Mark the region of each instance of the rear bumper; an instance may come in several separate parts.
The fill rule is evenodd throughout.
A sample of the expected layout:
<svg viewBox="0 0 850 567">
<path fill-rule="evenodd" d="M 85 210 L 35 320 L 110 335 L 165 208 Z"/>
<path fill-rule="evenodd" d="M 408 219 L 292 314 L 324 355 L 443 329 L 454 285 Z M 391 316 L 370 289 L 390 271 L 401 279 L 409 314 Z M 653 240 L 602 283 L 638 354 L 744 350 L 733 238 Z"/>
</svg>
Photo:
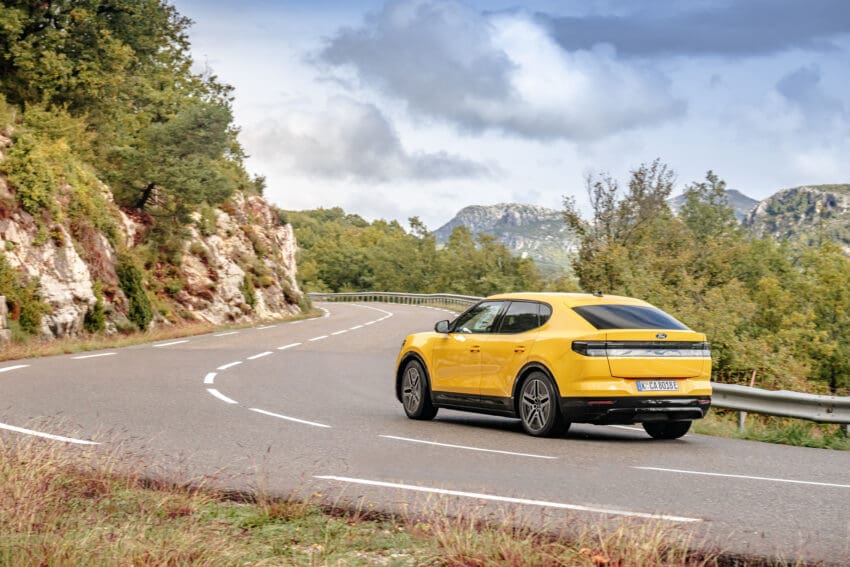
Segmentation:
<svg viewBox="0 0 850 567">
<path fill-rule="evenodd" d="M 569 422 L 603 424 L 628 424 L 644 422 L 680 421 L 700 419 L 705 416 L 710 406 L 710 397 L 706 396 L 695 397 L 669 396 L 650 397 L 561 398 L 560 406 L 565 419 Z"/>
</svg>

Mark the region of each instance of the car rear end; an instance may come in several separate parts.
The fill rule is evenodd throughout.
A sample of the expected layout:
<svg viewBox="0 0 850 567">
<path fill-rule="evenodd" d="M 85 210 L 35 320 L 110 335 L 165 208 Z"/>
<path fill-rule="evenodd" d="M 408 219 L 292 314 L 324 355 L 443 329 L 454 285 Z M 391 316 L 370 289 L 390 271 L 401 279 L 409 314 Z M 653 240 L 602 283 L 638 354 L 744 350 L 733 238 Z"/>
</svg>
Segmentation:
<svg viewBox="0 0 850 567">
<path fill-rule="evenodd" d="M 657 422 L 690 421 L 704 417 L 711 404 L 711 365 L 710 350 L 704 334 L 691 330 L 662 311 L 644 302 L 619 298 L 597 298 L 592 304 L 571 306 L 571 314 L 577 327 L 589 331 L 572 338 L 569 352 L 560 368 L 561 409 L 568 421 L 604 424 L 623 424 Z"/>
</svg>

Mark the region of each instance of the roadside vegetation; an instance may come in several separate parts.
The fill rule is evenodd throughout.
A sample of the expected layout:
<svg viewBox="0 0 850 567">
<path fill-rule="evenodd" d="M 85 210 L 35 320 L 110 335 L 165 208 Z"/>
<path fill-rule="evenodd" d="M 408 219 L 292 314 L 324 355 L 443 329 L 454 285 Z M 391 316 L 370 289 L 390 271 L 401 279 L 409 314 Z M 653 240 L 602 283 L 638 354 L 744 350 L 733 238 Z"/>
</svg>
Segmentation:
<svg viewBox="0 0 850 567">
<path fill-rule="evenodd" d="M 850 451 L 850 439 L 841 425 L 833 424 L 819 424 L 802 420 L 752 414 L 746 415 L 744 431 L 738 431 L 738 412 L 713 408 L 705 419 L 694 421 L 692 430 L 696 433 L 724 437 L 806 447 Z"/>
<path fill-rule="evenodd" d="M 488 565 L 655 566 L 747 565 L 695 549 L 687 534 L 653 523 L 628 524 L 610 532 L 590 530 L 573 538 L 511 526 L 482 524 L 473 517 L 448 517 L 437 512 L 421 517 L 390 517 L 321 505 L 321 494 L 307 501 L 243 494 L 237 501 L 211 488 L 186 486 L 147 479 L 123 458 L 92 448 L 73 448 L 40 440 L 0 438 L 0 565 L 174 565 L 313 565 L 484 566 Z"/>
</svg>

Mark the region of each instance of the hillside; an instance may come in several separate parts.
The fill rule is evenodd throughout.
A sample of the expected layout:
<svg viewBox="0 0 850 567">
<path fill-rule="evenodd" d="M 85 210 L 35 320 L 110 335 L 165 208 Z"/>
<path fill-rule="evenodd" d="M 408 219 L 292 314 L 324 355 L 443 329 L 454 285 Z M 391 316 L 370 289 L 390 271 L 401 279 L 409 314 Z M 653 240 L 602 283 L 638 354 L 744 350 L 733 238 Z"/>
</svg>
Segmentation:
<svg viewBox="0 0 850 567">
<path fill-rule="evenodd" d="M 735 189 L 730 190 L 726 190 L 726 195 L 730 205 L 732 206 L 735 216 L 739 222 L 743 222 L 747 215 L 759 201 L 743 194 Z M 676 213 L 684 205 L 685 199 L 684 195 L 681 195 L 668 199 L 667 202 L 673 212 Z"/>
<path fill-rule="evenodd" d="M 469 206 L 462 209 L 448 222 L 434 232 L 438 242 L 445 245 L 455 227 L 466 226 L 473 235 L 489 234 L 494 236 L 517 256 L 531 258 L 545 272 L 558 272 L 570 263 L 570 255 L 576 251 L 576 240 L 568 230 L 563 220 L 561 211 L 533 205 L 510 203 L 503 203 L 489 206 Z"/>
<path fill-rule="evenodd" d="M 763 201 L 747 215 L 743 224 L 756 236 L 791 240 L 807 244 L 814 244 L 823 236 L 833 239 L 839 243 L 846 252 L 850 252 L 850 184 L 829 184 L 797 187 L 780 191 Z"/>
</svg>

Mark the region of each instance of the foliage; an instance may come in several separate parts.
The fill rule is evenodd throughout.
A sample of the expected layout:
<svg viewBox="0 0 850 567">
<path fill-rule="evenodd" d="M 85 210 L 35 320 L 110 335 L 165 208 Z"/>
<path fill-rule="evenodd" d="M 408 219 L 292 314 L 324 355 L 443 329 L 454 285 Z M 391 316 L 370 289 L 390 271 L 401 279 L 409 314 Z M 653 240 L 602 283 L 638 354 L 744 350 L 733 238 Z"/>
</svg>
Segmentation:
<svg viewBox="0 0 850 567">
<path fill-rule="evenodd" d="M 127 255 L 122 255 L 118 260 L 116 270 L 121 288 L 127 298 L 128 304 L 128 318 L 141 330 L 147 330 L 153 318 L 153 310 L 151 301 L 145 289 L 142 272 L 133 259 Z"/>
<path fill-rule="evenodd" d="M 240 286 L 240 290 L 244 298 L 246 304 L 253 308 L 254 308 L 257 302 L 256 292 L 253 277 L 251 273 L 246 273 Z"/>
<path fill-rule="evenodd" d="M 28 277 L 11 266 L 5 256 L 5 252 L 0 251 L 0 296 L 5 296 L 9 311 L 9 317 L 15 323 L 24 335 L 37 335 L 41 330 L 41 324 L 42 316 L 50 313 L 52 309 L 41 299 L 39 291 L 40 286 L 39 281 L 35 278 Z"/>
<path fill-rule="evenodd" d="M 95 304 L 87 311 L 84 320 L 84 327 L 87 332 L 92 333 L 96 333 L 103 332 L 106 327 L 106 321 L 103 298 L 102 287 L 102 283 L 98 281 L 93 284 L 92 291 L 96 300 Z"/>
<path fill-rule="evenodd" d="M 492 237 L 484 235 L 474 240 L 465 227 L 458 227 L 444 248 L 438 250 L 435 238 L 418 218 L 410 218 L 410 230 L 406 231 L 398 222 L 379 220 L 369 223 L 357 215 L 349 215 L 339 208 L 308 211 L 290 211 L 282 213 L 293 226 L 300 245 L 299 275 L 304 288 L 320 291 L 386 290 L 427 293 L 446 292 L 465 294 L 486 295 L 502 291 L 540 289 L 543 283 L 533 261 L 515 257 Z"/>
</svg>

